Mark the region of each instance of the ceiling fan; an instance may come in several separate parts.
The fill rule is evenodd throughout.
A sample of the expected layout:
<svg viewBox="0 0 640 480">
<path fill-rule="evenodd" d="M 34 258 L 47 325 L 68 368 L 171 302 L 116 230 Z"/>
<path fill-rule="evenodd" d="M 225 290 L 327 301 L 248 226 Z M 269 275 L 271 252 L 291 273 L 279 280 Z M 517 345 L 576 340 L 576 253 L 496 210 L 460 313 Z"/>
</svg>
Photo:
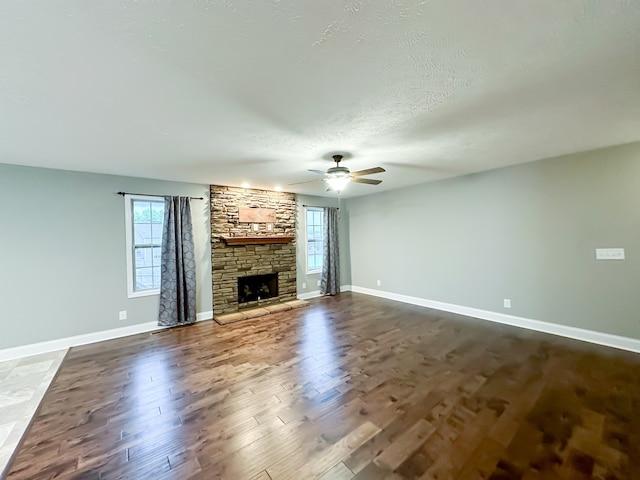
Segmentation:
<svg viewBox="0 0 640 480">
<path fill-rule="evenodd" d="M 332 156 L 337 166 L 329 168 L 326 172 L 319 170 L 308 170 L 311 172 L 324 176 L 323 180 L 328 184 L 330 188 L 338 192 L 342 191 L 346 186 L 350 182 L 374 185 L 381 184 L 381 180 L 374 179 L 360 178 L 366 175 L 385 172 L 385 169 L 378 167 L 371 168 L 354 172 L 350 172 L 348 168 L 340 165 L 343 155 L 337 154 Z M 309 183 L 307 182 L 297 182 L 300 183 Z"/>
</svg>

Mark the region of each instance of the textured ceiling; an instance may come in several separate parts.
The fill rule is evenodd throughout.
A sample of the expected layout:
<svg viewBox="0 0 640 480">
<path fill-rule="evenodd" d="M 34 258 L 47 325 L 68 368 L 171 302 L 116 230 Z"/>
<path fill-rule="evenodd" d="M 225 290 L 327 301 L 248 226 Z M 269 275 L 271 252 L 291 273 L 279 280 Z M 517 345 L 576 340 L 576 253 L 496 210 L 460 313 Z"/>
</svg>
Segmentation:
<svg viewBox="0 0 640 480">
<path fill-rule="evenodd" d="M 629 1 L 397 0 L 116 1 L 53 0 L 43 1 L 2 0 L 0 14 L 0 163 L 28 165 L 192 182 L 238 185 L 245 181 L 260 189 L 281 185 L 290 192 L 326 195 L 323 181 L 290 186 L 286 184 L 317 178 L 306 170 L 330 168 L 329 153 L 348 152 L 352 157 L 343 163 L 352 170 L 382 165 L 388 172 L 372 177 L 384 180 L 380 186 L 349 185 L 343 195 L 349 197 L 569 153 L 640 140 L 640 1 Z"/>
</svg>

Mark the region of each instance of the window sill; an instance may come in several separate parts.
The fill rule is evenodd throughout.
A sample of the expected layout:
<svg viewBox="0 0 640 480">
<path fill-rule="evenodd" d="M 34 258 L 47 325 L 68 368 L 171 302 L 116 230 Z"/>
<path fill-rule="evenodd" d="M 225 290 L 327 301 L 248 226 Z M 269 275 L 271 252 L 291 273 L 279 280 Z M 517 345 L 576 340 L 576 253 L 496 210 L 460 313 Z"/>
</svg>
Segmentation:
<svg viewBox="0 0 640 480">
<path fill-rule="evenodd" d="M 128 298 L 134 298 L 150 296 L 156 295 L 160 295 L 160 291 L 159 289 L 155 289 L 153 290 L 148 290 L 132 292 L 128 292 Z"/>
</svg>

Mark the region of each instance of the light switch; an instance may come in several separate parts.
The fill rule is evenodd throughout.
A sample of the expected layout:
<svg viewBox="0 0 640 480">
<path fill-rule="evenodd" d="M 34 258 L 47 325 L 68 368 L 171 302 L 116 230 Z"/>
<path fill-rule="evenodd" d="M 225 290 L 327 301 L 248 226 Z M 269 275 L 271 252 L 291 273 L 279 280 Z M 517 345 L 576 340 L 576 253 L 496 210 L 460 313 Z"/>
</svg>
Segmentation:
<svg viewBox="0 0 640 480">
<path fill-rule="evenodd" d="M 625 260 L 625 255 L 624 248 L 596 248 L 596 259 L 601 260 Z"/>
</svg>

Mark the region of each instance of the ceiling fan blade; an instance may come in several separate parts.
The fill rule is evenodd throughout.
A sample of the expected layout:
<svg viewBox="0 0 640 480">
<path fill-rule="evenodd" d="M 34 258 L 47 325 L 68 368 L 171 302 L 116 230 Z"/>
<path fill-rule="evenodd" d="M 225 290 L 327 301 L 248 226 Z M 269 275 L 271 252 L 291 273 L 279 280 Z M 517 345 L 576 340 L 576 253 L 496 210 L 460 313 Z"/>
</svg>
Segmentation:
<svg viewBox="0 0 640 480">
<path fill-rule="evenodd" d="M 292 183 L 286 184 L 289 186 L 303 184 L 315 182 L 322 180 L 320 179 L 315 179 L 306 181 Z"/>
<path fill-rule="evenodd" d="M 356 177 L 366 175 L 377 173 L 382 173 L 386 170 L 380 167 L 374 167 L 372 168 L 371 168 L 354 172 L 351 172 L 351 175 Z"/>
<path fill-rule="evenodd" d="M 310 169 L 308 171 L 316 174 L 324 176 L 326 173 L 325 171 Z"/>
<path fill-rule="evenodd" d="M 351 182 L 358 183 L 368 184 L 373 185 L 377 185 L 383 182 L 381 180 L 371 179 L 361 178 L 357 177 L 355 178 L 351 178 Z"/>
</svg>

